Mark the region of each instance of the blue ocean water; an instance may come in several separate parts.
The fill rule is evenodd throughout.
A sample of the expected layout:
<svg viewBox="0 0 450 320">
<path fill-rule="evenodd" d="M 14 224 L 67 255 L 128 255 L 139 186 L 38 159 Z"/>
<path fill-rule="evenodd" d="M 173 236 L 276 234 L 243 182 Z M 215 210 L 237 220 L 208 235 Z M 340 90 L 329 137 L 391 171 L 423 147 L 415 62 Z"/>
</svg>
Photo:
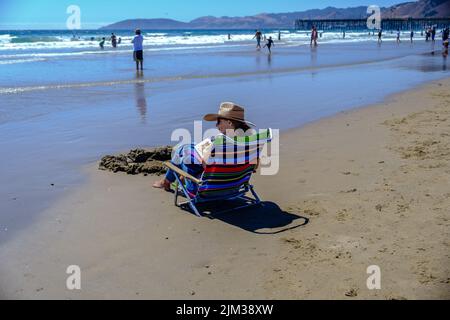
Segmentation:
<svg viewBox="0 0 450 320">
<path fill-rule="evenodd" d="M 91 54 L 100 51 L 99 43 L 104 36 L 106 40 L 106 52 L 111 50 L 115 52 L 123 50 L 128 51 L 132 49 L 131 40 L 134 35 L 132 31 L 118 31 L 114 32 L 121 42 L 117 48 L 113 50 L 110 41 L 111 32 L 102 30 L 79 30 L 75 31 L 65 30 L 0 30 L 0 64 L 25 63 L 36 62 L 46 58 L 59 56 Z M 245 46 L 253 43 L 254 30 L 172 30 L 168 31 L 152 30 L 144 30 L 143 34 L 145 39 L 144 43 L 147 50 L 158 51 L 191 49 L 192 50 L 208 47 L 234 47 Z M 309 30 L 262 30 L 266 38 L 271 37 L 284 46 L 294 46 L 308 44 L 310 40 Z M 320 43 L 342 43 L 361 42 L 375 40 L 376 36 L 366 30 L 347 32 L 344 40 L 342 32 L 320 32 Z M 385 40 L 394 40 L 396 34 L 389 32 L 385 32 Z M 401 36 L 408 38 L 410 33 L 406 32 Z M 421 39 L 421 35 L 417 34 L 415 39 Z M 280 35 L 282 41 L 277 41 Z"/>
</svg>

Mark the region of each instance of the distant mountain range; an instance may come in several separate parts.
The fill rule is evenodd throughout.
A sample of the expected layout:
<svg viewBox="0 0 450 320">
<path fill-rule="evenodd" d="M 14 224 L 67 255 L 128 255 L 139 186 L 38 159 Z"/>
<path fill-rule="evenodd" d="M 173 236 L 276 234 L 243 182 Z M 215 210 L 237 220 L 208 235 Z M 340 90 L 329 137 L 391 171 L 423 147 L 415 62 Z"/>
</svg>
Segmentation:
<svg viewBox="0 0 450 320">
<path fill-rule="evenodd" d="M 103 30 L 131 30 L 137 28 L 152 30 L 196 29 L 252 29 L 265 28 L 269 29 L 292 28 L 296 19 L 363 19 L 367 17 L 367 6 L 358 6 L 360 7 L 343 8 L 328 7 L 324 9 L 316 9 L 299 12 L 271 14 L 269 13 L 264 13 L 253 16 L 239 17 L 216 17 L 210 16 L 202 17 L 188 22 L 184 22 L 168 19 L 131 19 L 118 22 L 101 28 Z M 382 18 L 434 18 L 439 17 L 446 18 L 450 17 L 450 0 L 421 0 L 419 1 L 402 3 L 388 8 L 381 8 L 382 12 Z"/>
<path fill-rule="evenodd" d="M 450 0 L 422 0 L 415 2 L 408 2 L 396 5 L 393 6 L 384 10 L 382 16 L 385 18 L 394 18 L 398 17 L 405 18 L 411 17 L 416 18 L 450 18 Z"/>
</svg>

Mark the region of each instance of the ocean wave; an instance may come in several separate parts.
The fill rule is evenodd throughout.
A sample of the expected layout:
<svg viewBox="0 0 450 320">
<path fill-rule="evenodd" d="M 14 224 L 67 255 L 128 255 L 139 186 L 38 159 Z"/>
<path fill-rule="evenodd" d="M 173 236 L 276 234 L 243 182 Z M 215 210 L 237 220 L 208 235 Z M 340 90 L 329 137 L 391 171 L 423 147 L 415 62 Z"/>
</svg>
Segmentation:
<svg viewBox="0 0 450 320">
<path fill-rule="evenodd" d="M 169 35 L 166 33 L 146 33 L 145 36 L 152 37 L 163 37 Z"/>
<path fill-rule="evenodd" d="M 43 37 L 31 36 L 27 36 L 25 37 L 15 37 L 11 38 L 9 42 L 12 43 L 29 43 L 48 42 L 50 43 L 55 42 L 61 42 L 65 41 L 65 39 L 61 37 Z"/>
<path fill-rule="evenodd" d="M 70 52 L 37 53 L 28 53 L 0 55 L 0 65 L 5 65 L 22 63 L 46 61 L 53 58 L 75 57 L 78 56 L 80 57 L 92 55 L 123 54 L 131 54 L 133 51 L 131 47 L 126 50 L 125 49 L 119 50 L 86 51 Z M 236 45 L 212 46 L 205 45 L 201 46 L 168 47 L 152 48 L 146 48 L 145 52 L 153 52 L 180 51 L 184 51 L 216 49 L 226 48 L 228 49 L 241 47 L 244 45 Z"/>
<path fill-rule="evenodd" d="M 26 35 L 15 36 L 10 34 L 0 35 L 0 52 L 6 50 L 12 50 L 73 49 L 98 48 L 101 37 L 99 34 L 78 36 L 75 38 L 71 35 L 58 36 Z M 211 34 L 196 34 L 192 32 L 174 33 L 155 32 L 153 33 L 146 33 L 144 39 L 144 45 L 148 47 L 155 46 L 177 46 L 200 45 L 215 45 L 253 41 L 253 33 L 244 34 L 244 33 L 231 34 L 231 40 L 228 39 L 228 33 L 224 34 L 217 33 Z M 310 32 L 306 31 L 300 31 L 292 32 L 288 30 L 281 30 L 281 41 L 292 42 L 298 41 L 301 44 L 310 38 Z M 369 32 L 347 32 L 344 39 L 354 39 L 360 41 L 368 41 L 373 40 L 375 36 L 369 34 Z M 338 40 L 343 38 L 343 32 L 319 32 L 323 35 L 318 39 L 323 42 Z M 121 37 L 121 43 L 118 47 L 131 47 L 131 41 L 134 36 L 130 35 Z M 274 39 L 278 39 L 278 31 L 273 31 L 265 34 L 266 36 Z M 395 38 L 395 34 L 385 33 L 384 38 Z M 110 47 L 109 37 L 106 37 L 106 48 Z M 403 32 L 402 37 L 409 37 L 409 32 Z M 415 38 L 420 38 L 417 34 Z"/>
<path fill-rule="evenodd" d="M 42 59 L 99 54 L 118 54 L 131 52 L 133 35 L 118 35 L 122 41 L 116 50 L 112 48 L 109 37 L 106 37 L 105 50 L 99 50 L 99 41 L 103 36 L 98 33 L 87 33 L 76 36 L 76 42 L 73 35 L 68 33 L 59 35 L 55 32 L 51 34 L 16 34 L 12 33 L 0 34 L 0 54 L 1 64 L 10 64 L 19 63 L 18 57 L 24 62 L 38 62 Z M 215 31 L 208 34 L 197 32 L 149 32 L 145 34 L 144 46 L 146 51 L 153 52 L 188 50 L 224 49 L 254 44 L 253 33 L 235 32 L 230 31 L 232 39 L 228 39 L 228 31 L 220 32 Z M 342 32 L 320 32 L 319 42 L 336 44 L 341 43 L 350 43 L 376 41 L 377 36 L 365 31 L 359 32 L 347 32 L 344 40 Z M 281 42 L 277 41 L 279 35 L 278 30 L 265 33 L 266 38 L 271 37 L 281 46 L 300 46 L 310 44 L 310 31 L 297 31 L 281 30 Z M 395 41 L 396 33 L 386 32 L 383 36 L 383 40 L 390 41 Z M 409 32 L 402 32 L 402 38 L 409 38 Z M 419 40 L 424 37 L 416 33 L 415 39 Z"/>
<path fill-rule="evenodd" d="M 41 58 L 30 58 L 26 59 L 20 59 L 4 60 L 0 60 L 0 65 L 6 65 L 24 63 L 28 63 L 41 61 L 45 61 L 47 59 Z"/>
<path fill-rule="evenodd" d="M 78 41 L 71 41 L 70 38 L 56 39 L 54 42 L 47 38 L 42 42 L 43 38 L 37 38 L 30 42 L 29 39 L 22 38 L 12 39 L 6 37 L 0 47 L 0 51 L 21 50 L 42 50 L 77 49 L 98 48 L 100 40 L 81 39 Z M 166 46 L 172 47 L 177 46 L 208 45 L 229 43 L 227 35 L 207 36 L 164 36 L 163 35 L 151 37 L 147 36 L 144 40 L 144 45 L 148 48 L 155 46 L 161 47 Z M 131 37 L 122 37 L 121 43 L 117 48 L 132 48 Z M 236 36 L 231 39 L 235 42 L 246 41 L 251 40 L 252 36 Z M 104 48 L 110 48 L 110 42 L 107 40 Z"/>
<path fill-rule="evenodd" d="M 106 54 L 109 52 L 107 51 L 80 51 L 78 52 L 63 52 L 41 53 L 30 53 L 12 54 L 0 55 L 0 60 L 5 59 L 24 58 L 28 57 L 29 58 L 41 58 L 62 57 L 79 56 L 83 55 L 96 54 Z"/>
<path fill-rule="evenodd" d="M 2 34 L 4 35 L 0 35 L 0 44 L 10 43 L 13 38 L 16 38 L 14 37 L 9 34 Z"/>
</svg>

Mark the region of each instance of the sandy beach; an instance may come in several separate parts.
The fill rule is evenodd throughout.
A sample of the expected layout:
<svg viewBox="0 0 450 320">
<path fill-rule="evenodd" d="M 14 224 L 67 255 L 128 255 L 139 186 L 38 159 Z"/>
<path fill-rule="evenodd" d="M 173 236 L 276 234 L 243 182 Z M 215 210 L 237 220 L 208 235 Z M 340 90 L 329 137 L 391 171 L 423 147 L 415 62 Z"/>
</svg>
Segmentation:
<svg viewBox="0 0 450 320">
<path fill-rule="evenodd" d="M 436 81 L 420 88 L 392 96 L 382 103 L 341 113 L 281 134 L 280 171 L 276 176 L 255 176 L 252 181 L 264 202 L 264 207 L 218 216 L 214 219 L 198 218 L 173 206 L 173 195 L 150 188 L 156 177 L 130 176 L 99 171 L 97 161 L 85 166 L 86 181 L 45 210 L 34 222 L 0 245 L 0 298 L 12 299 L 286 299 L 450 299 L 450 123 L 450 79 Z M 79 265 L 82 273 L 82 290 L 66 290 L 66 268 L 71 265 Z M 366 267 L 377 264 L 381 270 L 381 290 L 368 290 Z"/>
</svg>

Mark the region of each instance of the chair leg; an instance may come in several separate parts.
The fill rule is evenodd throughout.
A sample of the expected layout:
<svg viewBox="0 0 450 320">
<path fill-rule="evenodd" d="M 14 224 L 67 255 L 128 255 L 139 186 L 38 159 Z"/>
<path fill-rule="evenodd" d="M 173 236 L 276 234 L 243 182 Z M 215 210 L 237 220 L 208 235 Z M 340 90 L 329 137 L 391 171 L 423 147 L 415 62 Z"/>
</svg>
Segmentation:
<svg viewBox="0 0 450 320">
<path fill-rule="evenodd" d="M 182 190 L 186 197 L 186 198 L 190 200 L 187 202 L 189 206 L 196 216 L 201 217 L 202 217 L 198 210 L 194 204 L 192 199 L 190 197 L 185 187 L 177 174 L 175 176 L 177 180 L 178 184 L 178 185 Z M 175 192 L 175 204 L 178 208 L 179 206 L 177 200 L 179 194 L 178 187 L 177 188 Z M 184 204 L 187 204 L 185 203 L 181 203 L 180 206 Z"/>
<path fill-rule="evenodd" d="M 202 217 L 202 216 L 199 212 L 195 205 L 194 205 L 192 201 L 189 201 L 189 205 L 190 207 L 193 211 L 197 217 Z"/>
<path fill-rule="evenodd" d="M 175 189 L 174 196 L 175 194 L 174 199 L 174 203 L 177 208 L 178 206 L 178 201 L 177 201 L 179 193 L 178 184 L 177 185 Z"/>
<path fill-rule="evenodd" d="M 252 185 L 248 186 L 250 187 L 250 190 L 256 201 L 256 205 L 257 204 L 261 203 L 261 201 L 259 197 L 255 191 Z"/>
</svg>

